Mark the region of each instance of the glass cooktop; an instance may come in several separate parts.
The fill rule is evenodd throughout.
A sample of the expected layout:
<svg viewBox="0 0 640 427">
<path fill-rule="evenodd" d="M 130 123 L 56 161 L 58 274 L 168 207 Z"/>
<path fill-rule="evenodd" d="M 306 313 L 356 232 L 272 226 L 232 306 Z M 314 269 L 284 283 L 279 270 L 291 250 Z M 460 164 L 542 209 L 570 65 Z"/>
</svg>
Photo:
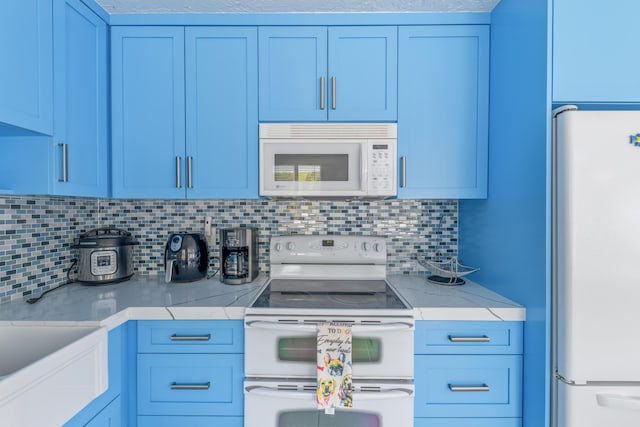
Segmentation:
<svg viewBox="0 0 640 427">
<path fill-rule="evenodd" d="M 288 279 L 286 281 L 273 279 L 254 302 L 251 308 L 342 309 L 409 309 L 396 293 L 384 280 L 368 281 L 349 280 L 345 281 L 317 280 L 319 281 L 309 280 L 300 281 L 300 289 L 296 289 L 296 280 Z"/>
</svg>

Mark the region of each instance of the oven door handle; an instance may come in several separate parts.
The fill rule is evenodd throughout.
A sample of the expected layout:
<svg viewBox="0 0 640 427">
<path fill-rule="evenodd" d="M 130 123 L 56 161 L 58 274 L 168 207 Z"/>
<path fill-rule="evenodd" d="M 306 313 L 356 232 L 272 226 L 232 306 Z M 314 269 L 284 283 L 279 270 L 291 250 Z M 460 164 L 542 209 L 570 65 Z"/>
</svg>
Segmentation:
<svg viewBox="0 0 640 427">
<path fill-rule="evenodd" d="M 254 394 L 259 396 L 285 398 L 303 400 L 309 400 L 309 396 L 316 394 L 312 391 L 303 391 L 279 390 L 275 387 L 257 386 L 249 386 L 245 388 L 245 392 L 249 394 Z M 414 391 L 410 389 L 398 388 L 379 392 L 354 392 L 358 401 L 377 400 L 389 399 L 407 397 L 413 395 Z"/>
<path fill-rule="evenodd" d="M 314 332 L 318 329 L 316 324 L 279 323 L 279 322 L 255 320 L 256 321 L 246 321 L 245 325 L 250 328 L 293 331 L 308 332 Z M 383 323 L 367 325 L 362 325 L 356 324 L 351 327 L 353 333 L 362 333 L 401 330 L 410 330 L 414 328 L 414 324 L 410 322 L 390 322 L 386 323 Z"/>
</svg>

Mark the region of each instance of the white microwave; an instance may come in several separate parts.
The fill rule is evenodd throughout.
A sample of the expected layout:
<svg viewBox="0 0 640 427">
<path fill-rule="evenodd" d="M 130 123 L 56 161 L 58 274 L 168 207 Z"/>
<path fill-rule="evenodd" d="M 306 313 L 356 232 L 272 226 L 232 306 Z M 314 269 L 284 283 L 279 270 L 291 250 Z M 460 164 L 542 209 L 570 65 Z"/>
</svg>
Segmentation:
<svg viewBox="0 0 640 427">
<path fill-rule="evenodd" d="M 260 195 L 265 197 L 302 198 L 383 198 L 397 196 L 397 124 L 393 123 L 269 123 L 259 125 L 260 172 Z"/>
</svg>

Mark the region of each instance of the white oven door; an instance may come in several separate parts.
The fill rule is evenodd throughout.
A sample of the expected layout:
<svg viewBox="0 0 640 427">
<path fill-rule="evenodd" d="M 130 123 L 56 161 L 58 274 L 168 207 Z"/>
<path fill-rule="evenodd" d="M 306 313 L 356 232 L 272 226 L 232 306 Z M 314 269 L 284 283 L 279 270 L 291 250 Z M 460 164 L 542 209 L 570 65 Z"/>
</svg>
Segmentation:
<svg viewBox="0 0 640 427">
<path fill-rule="evenodd" d="M 354 196 L 366 194 L 363 164 L 365 140 L 359 140 L 319 139 L 311 141 L 296 141 L 271 139 L 260 143 L 260 195 L 289 197 L 300 196 L 336 196 L 345 195 Z"/>
<path fill-rule="evenodd" d="M 304 383 L 265 381 L 245 381 L 245 427 L 299 427 L 303 426 L 334 427 L 409 427 L 413 426 L 413 399 L 414 389 L 413 384 L 368 384 L 364 386 L 354 383 L 353 407 L 349 409 L 336 409 L 334 415 L 328 415 L 316 408 L 315 383 L 311 382 Z"/>
<path fill-rule="evenodd" d="M 313 323 L 289 323 L 276 320 L 267 316 L 245 317 L 245 377 L 258 377 L 315 378 L 317 371 L 317 325 Z M 413 338 L 414 324 L 412 319 L 390 319 L 372 324 L 353 324 L 352 329 L 352 370 L 354 379 L 413 379 Z"/>
</svg>

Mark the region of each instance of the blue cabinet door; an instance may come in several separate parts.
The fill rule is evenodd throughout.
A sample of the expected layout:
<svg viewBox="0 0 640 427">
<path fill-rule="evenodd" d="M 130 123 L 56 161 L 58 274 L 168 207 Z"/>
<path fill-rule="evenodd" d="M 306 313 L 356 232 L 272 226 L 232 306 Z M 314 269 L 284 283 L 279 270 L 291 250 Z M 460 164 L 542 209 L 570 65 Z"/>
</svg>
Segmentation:
<svg viewBox="0 0 640 427">
<path fill-rule="evenodd" d="M 414 411 L 416 417 L 451 418 L 472 418 L 495 417 L 518 418 L 522 416 L 522 356 L 518 355 L 415 355 L 415 394 Z"/>
<path fill-rule="evenodd" d="M 259 29 L 259 108 L 261 121 L 395 121 L 397 112 L 396 104 L 397 78 L 397 26 L 380 27 L 264 27 Z"/>
<path fill-rule="evenodd" d="M 184 29 L 180 27 L 113 27 L 111 32 L 112 108 L 112 193 L 114 197 L 151 198 L 185 198 L 185 123 L 184 78 Z"/>
<path fill-rule="evenodd" d="M 397 26 L 388 27 L 330 27 L 328 33 L 329 38 L 328 47 L 329 66 L 328 79 L 329 97 L 328 116 L 331 121 L 395 121 L 397 117 Z"/>
<path fill-rule="evenodd" d="M 238 28 L 220 27 L 194 27 L 185 29 L 186 85 L 186 142 L 187 170 L 187 198 L 258 198 L 258 178 L 257 37 L 257 29 L 253 27 Z"/>
<path fill-rule="evenodd" d="M 259 32 L 259 108 L 261 121 L 327 121 L 327 27 L 260 27 Z"/>
<path fill-rule="evenodd" d="M 0 1 L 0 52 L 2 52 L 2 65 L 0 69 L 0 122 L 9 125 L 45 134 L 51 135 L 53 130 L 53 59 L 52 32 L 52 0 Z"/>
<path fill-rule="evenodd" d="M 147 415 L 236 416 L 241 417 L 243 413 L 243 403 L 244 359 L 242 354 L 138 354 L 137 373 L 137 401 L 138 415 Z"/>
<path fill-rule="evenodd" d="M 403 198 L 485 198 L 487 193 L 489 51 L 489 26 L 479 25 L 475 26 L 412 26 L 399 28 L 398 126 L 399 186 L 398 197 Z"/>
<path fill-rule="evenodd" d="M 54 7 L 55 94 L 55 126 L 53 166 L 53 193 L 57 195 L 68 195 L 106 197 L 109 192 L 109 163 L 107 117 L 107 24 L 79 0 L 67 0 L 63 2 L 55 2 Z"/>
<path fill-rule="evenodd" d="M 553 2 L 553 101 L 558 103 L 601 102 L 624 103 L 629 102 L 640 103 L 640 80 L 638 74 L 640 59 L 636 53 L 640 38 L 637 28 L 637 18 L 640 13 L 640 2 L 633 0 L 618 0 L 604 7 L 596 0 L 565 0 Z"/>
</svg>

